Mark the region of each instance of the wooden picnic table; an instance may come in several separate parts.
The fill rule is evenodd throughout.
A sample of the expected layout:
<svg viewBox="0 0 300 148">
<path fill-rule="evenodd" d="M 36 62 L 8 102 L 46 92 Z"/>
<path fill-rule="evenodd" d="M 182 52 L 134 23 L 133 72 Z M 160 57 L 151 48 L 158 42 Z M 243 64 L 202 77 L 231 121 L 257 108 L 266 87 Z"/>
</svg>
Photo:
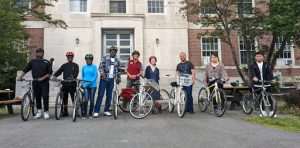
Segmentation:
<svg viewBox="0 0 300 148">
<path fill-rule="evenodd" d="M 8 112 L 9 114 L 13 114 L 14 112 L 13 113 L 13 109 L 12 105 L 14 104 L 18 104 L 22 101 L 21 100 L 17 98 L 18 99 L 12 99 L 11 96 L 14 91 L 10 90 L 0 90 L 0 94 L 7 94 L 7 98 L 3 99 L 0 100 L 0 105 L 7 105 Z"/>
<path fill-rule="evenodd" d="M 242 91 L 248 91 L 251 89 L 247 86 L 237 86 L 225 85 L 223 89 L 225 91 L 229 91 L 230 93 L 231 94 L 225 96 L 229 99 L 227 100 L 231 100 L 230 110 L 234 110 L 236 106 L 240 105 L 240 101 L 241 101 L 243 96 L 239 96 L 239 92 Z"/>
</svg>

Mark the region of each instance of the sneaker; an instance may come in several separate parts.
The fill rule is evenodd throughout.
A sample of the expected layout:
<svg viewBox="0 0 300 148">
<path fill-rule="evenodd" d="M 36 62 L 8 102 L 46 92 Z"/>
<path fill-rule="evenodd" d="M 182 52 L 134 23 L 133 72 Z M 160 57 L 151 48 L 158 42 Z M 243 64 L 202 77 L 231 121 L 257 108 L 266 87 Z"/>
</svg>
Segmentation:
<svg viewBox="0 0 300 148">
<path fill-rule="evenodd" d="M 42 111 L 40 110 L 38 110 L 37 113 L 34 118 L 37 119 L 41 118 L 42 114 Z"/>
<path fill-rule="evenodd" d="M 104 112 L 104 116 L 111 116 L 113 115 L 109 112 Z"/>
<path fill-rule="evenodd" d="M 100 117 L 99 116 L 99 113 L 94 113 L 93 117 L 96 118 Z"/>
<path fill-rule="evenodd" d="M 84 116 L 80 119 L 85 120 L 88 118 L 85 116 Z"/>
<path fill-rule="evenodd" d="M 260 117 L 264 117 L 268 115 L 267 114 L 265 111 L 262 111 L 260 115 Z"/>
<path fill-rule="evenodd" d="M 94 116 L 89 116 L 89 119 L 92 119 L 93 117 Z"/>
<path fill-rule="evenodd" d="M 44 119 L 46 119 L 46 120 L 50 118 L 49 115 L 48 111 L 46 112 L 44 112 Z"/>
</svg>

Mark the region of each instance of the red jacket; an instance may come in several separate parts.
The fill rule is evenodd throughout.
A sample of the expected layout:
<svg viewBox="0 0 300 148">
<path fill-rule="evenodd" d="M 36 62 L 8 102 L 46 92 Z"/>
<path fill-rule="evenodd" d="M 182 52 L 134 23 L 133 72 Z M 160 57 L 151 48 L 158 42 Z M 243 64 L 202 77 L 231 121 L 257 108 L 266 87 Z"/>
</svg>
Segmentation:
<svg viewBox="0 0 300 148">
<path fill-rule="evenodd" d="M 134 62 L 134 60 L 129 60 L 128 63 L 127 72 L 131 75 L 135 75 L 140 74 L 141 69 L 142 65 L 141 62 L 137 61 L 138 62 Z M 127 79 L 130 79 L 128 76 Z"/>
</svg>

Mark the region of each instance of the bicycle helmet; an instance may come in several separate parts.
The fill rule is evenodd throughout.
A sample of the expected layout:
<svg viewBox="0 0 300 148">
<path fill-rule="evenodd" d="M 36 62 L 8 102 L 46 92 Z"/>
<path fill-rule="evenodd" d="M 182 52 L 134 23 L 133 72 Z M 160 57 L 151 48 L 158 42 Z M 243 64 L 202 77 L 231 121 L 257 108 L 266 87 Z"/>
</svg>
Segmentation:
<svg viewBox="0 0 300 148">
<path fill-rule="evenodd" d="M 66 56 L 70 56 L 74 57 L 74 53 L 70 51 L 66 53 Z"/>
<path fill-rule="evenodd" d="M 93 55 L 91 54 L 86 54 L 85 57 L 85 59 L 89 59 L 93 60 Z"/>
<path fill-rule="evenodd" d="M 132 56 L 136 54 L 139 56 L 140 56 L 140 54 L 138 50 L 134 50 L 132 53 Z"/>
<path fill-rule="evenodd" d="M 111 50 L 116 50 L 114 51 L 118 52 L 118 48 L 114 46 L 111 46 L 109 51 L 111 52 Z"/>
<path fill-rule="evenodd" d="M 151 56 L 149 57 L 149 61 L 150 63 L 153 58 L 154 58 L 157 63 L 157 58 L 155 56 Z"/>
</svg>

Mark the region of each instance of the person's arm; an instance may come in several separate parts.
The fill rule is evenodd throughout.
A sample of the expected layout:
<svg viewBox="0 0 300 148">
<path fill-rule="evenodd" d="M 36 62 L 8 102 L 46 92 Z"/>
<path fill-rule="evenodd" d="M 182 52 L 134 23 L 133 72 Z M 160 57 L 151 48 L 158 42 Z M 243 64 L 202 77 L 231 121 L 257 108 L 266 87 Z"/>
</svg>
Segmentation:
<svg viewBox="0 0 300 148">
<path fill-rule="evenodd" d="M 62 65 L 54 74 L 53 76 L 55 80 L 56 78 L 57 77 L 61 75 L 63 71 L 63 66 L 65 65 Z"/>
<path fill-rule="evenodd" d="M 190 61 L 190 66 L 192 74 L 192 85 L 196 84 L 195 83 L 195 70 L 194 66 Z"/>
<path fill-rule="evenodd" d="M 226 81 L 229 80 L 228 74 L 226 70 L 224 65 L 221 66 L 222 79 L 225 79 Z"/>
<path fill-rule="evenodd" d="M 129 61 L 128 61 L 125 69 L 124 70 L 128 77 L 131 78 L 132 76 L 128 71 Z"/>
<path fill-rule="evenodd" d="M 178 66 L 177 64 L 176 71 L 176 76 L 179 76 L 180 74 L 179 64 Z"/>
<path fill-rule="evenodd" d="M 74 76 L 73 74 L 75 80 L 76 79 L 77 79 L 79 72 L 79 68 L 78 64 L 75 64 L 74 71 Z"/>
<path fill-rule="evenodd" d="M 105 69 L 106 61 L 104 56 L 101 60 L 101 61 L 99 65 L 99 72 L 101 76 L 101 78 L 105 78 Z"/>
<path fill-rule="evenodd" d="M 38 78 L 38 81 L 42 81 L 48 78 L 52 75 L 53 71 L 52 70 L 52 62 L 47 61 L 49 62 L 46 68 L 47 68 L 46 71 L 47 69 L 47 74 L 40 78 Z"/>
<path fill-rule="evenodd" d="M 98 71 L 96 66 L 95 65 L 94 71 L 94 75 L 92 79 L 92 82 L 96 81 L 98 77 Z"/>
<path fill-rule="evenodd" d="M 31 61 L 28 63 L 27 64 L 25 68 L 20 75 L 18 79 L 18 80 L 22 80 L 26 73 L 30 71 L 32 66 L 31 65 Z"/>
<path fill-rule="evenodd" d="M 250 80 L 253 81 L 258 81 L 258 79 L 255 73 L 255 70 L 254 65 L 253 63 L 250 67 Z"/>
<path fill-rule="evenodd" d="M 142 76 L 144 69 L 142 64 L 140 67 L 140 73 L 136 76 L 138 77 Z"/>
</svg>

